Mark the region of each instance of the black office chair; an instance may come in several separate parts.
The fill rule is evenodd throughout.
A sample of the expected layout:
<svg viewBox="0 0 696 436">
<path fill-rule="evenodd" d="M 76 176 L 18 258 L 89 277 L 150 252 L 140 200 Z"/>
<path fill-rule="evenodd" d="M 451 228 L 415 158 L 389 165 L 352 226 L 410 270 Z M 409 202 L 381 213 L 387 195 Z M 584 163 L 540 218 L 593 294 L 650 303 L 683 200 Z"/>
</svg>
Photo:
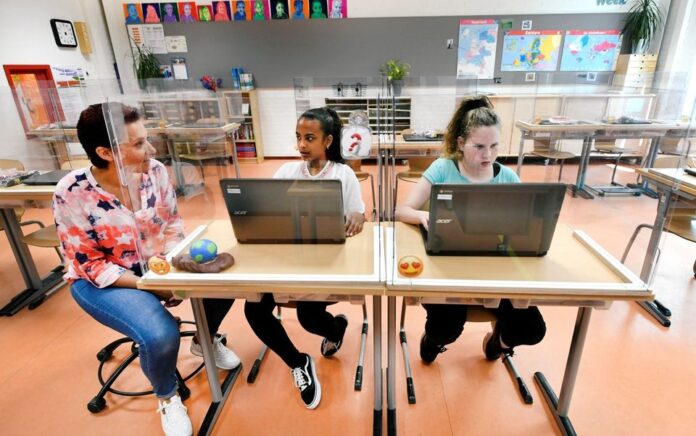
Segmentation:
<svg viewBox="0 0 696 436">
<path fill-rule="evenodd" d="M 123 337 L 112 342 L 107 345 L 98 352 L 96 356 L 99 362 L 97 376 L 102 387 L 99 391 L 96 396 L 91 399 L 87 405 L 88 410 L 93 413 L 98 413 L 104 409 L 106 405 L 106 401 L 104 397 L 108 392 L 118 395 L 133 397 L 153 394 L 153 390 L 131 392 L 119 390 L 112 387 L 114 382 L 139 355 L 139 349 L 137 344 L 129 337 Z M 131 352 L 105 380 L 103 373 L 103 366 L 112 356 L 115 350 L 122 345 L 131 343 Z M 177 369 L 176 373 L 178 381 L 178 393 L 183 401 L 190 396 L 190 389 L 186 386 L 185 382 L 192 378 L 204 367 L 204 363 L 202 363 L 184 378 Z M 197 334 L 195 330 L 180 331 L 180 337 L 191 337 Z M 195 324 L 190 321 L 183 321 L 176 319 L 180 329 L 182 324 Z M 227 339 L 223 338 L 221 342 L 225 343 Z"/>
</svg>

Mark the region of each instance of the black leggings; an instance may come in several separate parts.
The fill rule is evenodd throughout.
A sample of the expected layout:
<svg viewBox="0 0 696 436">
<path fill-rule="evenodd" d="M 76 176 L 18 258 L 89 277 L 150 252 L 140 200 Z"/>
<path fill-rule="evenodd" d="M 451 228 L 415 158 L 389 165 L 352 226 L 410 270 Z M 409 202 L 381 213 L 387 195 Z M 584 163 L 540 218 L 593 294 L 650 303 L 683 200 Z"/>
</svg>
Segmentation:
<svg viewBox="0 0 696 436">
<path fill-rule="evenodd" d="M 542 316 L 537 307 L 531 306 L 525 309 L 515 309 L 509 300 L 503 299 L 497 309 L 487 309 L 496 315 L 498 328 L 503 342 L 510 347 L 521 345 L 533 345 L 541 342 L 546 332 L 546 326 Z M 426 334 L 431 341 L 439 345 L 444 345 L 452 343 L 461 335 L 467 318 L 468 306 L 453 304 L 422 304 L 427 313 L 425 328 Z"/>
<path fill-rule="evenodd" d="M 279 356 L 291 369 L 303 364 L 304 360 L 301 354 L 292 343 L 280 321 L 275 316 L 273 312 L 276 305 L 272 294 L 264 294 L 260 302 L 252 302 L 246 301 L 244 311 L 248 322 L 258 338 Z M 303 328 L 309 332 L 333 341 L 340 341 L 342 332 L 335 322 L 335 317 L 325 310 L 330 302 L 313 302 L 299 301 L 297 305 L 297 317 Z"/>
<path fill-rule="evenodd" d="M 211 340 L 217 332 L 224 318 L 229 311 L 235 299 L 213 299 L 205 298 L 203 302 L 204 309 L 208 324 Z"/>
</svg>

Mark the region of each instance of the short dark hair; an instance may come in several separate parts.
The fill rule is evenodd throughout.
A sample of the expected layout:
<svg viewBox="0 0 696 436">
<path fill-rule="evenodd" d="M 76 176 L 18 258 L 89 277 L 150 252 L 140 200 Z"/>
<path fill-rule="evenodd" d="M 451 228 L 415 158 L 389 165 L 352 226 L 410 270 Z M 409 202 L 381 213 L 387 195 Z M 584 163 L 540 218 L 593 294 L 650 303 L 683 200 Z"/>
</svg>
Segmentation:
<svg viewBox="0 0 696 436">
<path fill-rule="evenodd" d="M 108 161 L 104 160 L 97 154 L 96 149 L 100 147 L 112 148 L 104 117 L 103 108 L 104 103 L 100 103 L 91 105 L 81 112 L 77 125 L 77 136 L 91 163 L 97 168 L 103 169 L 108 167 Z M 140 119 L 140 114 L 136 108 L 119 103 L 109 103 L 111 113 L 118 113 L 119 108 L 122 111 L 124 124 L 130 124 Z"/>
</svg>

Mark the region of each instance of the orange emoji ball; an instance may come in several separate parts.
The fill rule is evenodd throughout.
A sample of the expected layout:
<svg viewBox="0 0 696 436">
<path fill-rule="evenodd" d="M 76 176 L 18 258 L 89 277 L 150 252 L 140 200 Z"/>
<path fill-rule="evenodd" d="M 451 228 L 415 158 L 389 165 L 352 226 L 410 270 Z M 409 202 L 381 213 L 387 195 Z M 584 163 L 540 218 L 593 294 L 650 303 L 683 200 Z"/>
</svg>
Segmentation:
<svg viewBox="0 0 696 436">
<path fill-rule="evenodd" d="M 401 275 L 409 277 L 414 277 L 420 275 L 423 269 L 423 262 L 417 257 L 412 255 L 408 255 L 402 257 L 398 262 L 398 270 Z"/>
<path fill-rule="evenodd" d="M 148 265 L 149 269 L 157 274 L 162 275 L 167 274 L 170 270 L 170 264 L 165 260 L 156 256 L 152 256 L 148 261 Z"/>
</svg>

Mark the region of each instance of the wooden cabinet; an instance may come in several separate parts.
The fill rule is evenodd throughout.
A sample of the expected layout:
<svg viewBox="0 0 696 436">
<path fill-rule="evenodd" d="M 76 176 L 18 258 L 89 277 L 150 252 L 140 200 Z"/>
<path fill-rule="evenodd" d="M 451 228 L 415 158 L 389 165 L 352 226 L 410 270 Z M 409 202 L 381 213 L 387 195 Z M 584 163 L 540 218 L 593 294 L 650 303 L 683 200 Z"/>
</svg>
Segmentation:
<svg viewBox="0 0 696 436">
<path fill-rule="evenodd" d="M 627 54 L 625 55 L 620 55 L 618 60 L 613 84 L 616 86 L 631 87 L 637 87 L 642 88 L 651 86 L 653 82 L 657 63 L 657 55 L 651 54 Z"/>
<path fill-rule="evenodd" d="M 224 117 L 229 121 L 241 122 L 241 126 L 237 132 L 236 138 L 237 156 L 241 162 L 247 161 L 254 161 L 259 163 L 264 160 L 263 147 L 259 109 L 256 90 L 249 90 L 247 91 L 222 91 L 222 98 L 224 105 Z"/>
<path fill-rule="evenodd" d="M 369 125 L 374 133 L 391 133 L 393 128 L 397 133 L 405 129 L 411 128 L 411 97 L 395 97 L 393 106 L 391 100 L 384 99 L 379 101 L 379 106 L 376 98 L 368 98 L 360 97 L 352 98 L 347 97 L 343 98 L 325 98 L 325 104 L 336 111 L 345 125 L 351 113 L 356 110 L 360 110 L 366 113 L 369 119 Z"/>
</svg>

